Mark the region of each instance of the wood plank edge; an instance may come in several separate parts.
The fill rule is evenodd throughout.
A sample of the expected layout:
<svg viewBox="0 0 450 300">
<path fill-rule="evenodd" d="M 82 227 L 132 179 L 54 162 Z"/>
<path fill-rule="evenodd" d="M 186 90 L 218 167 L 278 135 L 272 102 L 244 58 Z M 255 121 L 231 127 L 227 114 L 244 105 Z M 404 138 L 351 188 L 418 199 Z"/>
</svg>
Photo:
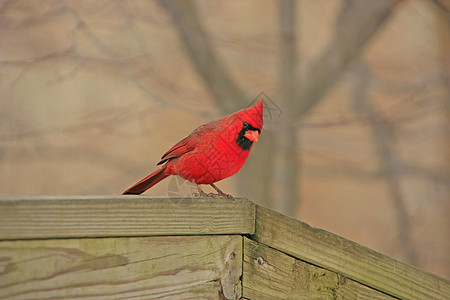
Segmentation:
<svg viewBox="0 0 450 300">
<path fill-rule="evenodd" d="M 267 260 L 267 262 L 271 267 L 276 269 L 280 269 L 280 266 L 277 266 L 277 262 L 272 259 L 275 254 L 280 260 L 290 259 L 303 265 L 307 265 L 314 268 L 328 272 L 329 274 L 333 274 L 344 279 L 342 283 L 340 278 L 339 281 L 339 285 L 344 284 L 349 281 L 353 286 L 352 290 L 355 292 L 359 292 L 361 287 L 368 288 L 366 289 L 378 297 L 377 298 L 381 297 L 389 299 L 400 299 L 381 291 L 360 283 L 335 271 L 328 270 L 324 268 L 310 263 L 272 247 L 260 242 L 253 240 L 249 237 L 244 237 L 244 241 L 243 258 L 244 262 L 247 256 L 251 256 L 255 253 L 255 249 L 251 250 L 249 255 L 247 252 L 249 246 L 251 248 L 255 246 L 259 248 L 258 252 L 259 252 L 263 260 L 263 264 L 266 263 L 266 258 L 263 253 L 269 254 L 271 260 Z M 248 286 L 243 286 L 243 291 L 244 299 L 252 299 L 248 293 L 244 293 L 249 290 L 254 291 L 260 291 L 247 285 Z M 266 275 L 264 270 L 259 270 L 262 274 Z M 243 265 L 242 269 L 244 274 L 245 267 Z M 255 261 L 257 260 L 256 256 L 252 257 Z M 271 295 L 265 294 L 269 297 Z M 251 262 L 247 262 L 248 265 Z M 276 290 L 280 292 L 280 289 Z M 350 288 L 347 286 L 348 290 Z"/>
<path fill-rule="evenodd" d="M 450 281 L 435 274 L 426 271 L 419 268 L 386 255 L 362 245 L 340 236 L 322 229 L 310 226 L 309 224 L 282 214 L 268 208 L 256 205 L 255 228 L 255 233 L 253 234 L 246 235 L 248 238 L 264 245 L 274 249 L 294 258 L 301 260 L 307 263 L 339 274 L 356 282 L 385 294 L 400 299 L 404 297 L 390 290 L 372 286 L 370 282 L 366 282 L 354 274 L 348 274 L 339 269 L 329 265 L 317 263 L 316 261 L 309 259 L 309 257 L 304 257 L 288 249 L 284 249 L 270 240 L 264 239 L 266 238 L 261 239 L 261 232 L 258 232 L 259 213 L 262 209 L 267 213 L 274 215 L 277 218 L 284 218 L 296 223 L 309 231 L 316 233 L 321 233 L 325 235 L 330 236 L 343 242 L 351 244 L 356 247 L 367 251 L 376 256 L 381 256 L 386 259 L 390 260 L 393 264 L 400 265 L 413 272 L 417 272 L 433 280 L 439 281 L 439 287 L 445 286 L 448 291 L 450 287 Z M 443 288 L 439 290 L 441 295 L 450 297 L 450 294 L 444 294 Z"/>
<path fill-rule="evenodd" d="M 236 200 L 211 198 L 195 198 L 199 201 L 192 202 L 185 198 L 172 198 L 164 197 L 108 195 L 104 196 L 36 196 L 0 197 L 0 240 L 62 239 L 69 238 L 96 238 L 160 236 L 217 235 L 238 234 L 242 235 L 253 234 L 255 230 L 256 204 L 245 198 L 236 198 Z M 150 221 L 150 228 L 147 224 L 146 210 L 150 210 L 149 217 L 158 215 L 157 209 L 162 209 L 167 215 L 167 211 L 173 209 L 182 215 L 189 214 L 189 208 L 193 208 L 207 219 L 211 209 L 222 215 L 220 219 L 225 222 L 228 213 L 235 226 L 221 229 L 195 227 L 199 224 L 194 217 L 192 221 L 192 226 L 186 227 L 186 232 L 181 228 L 176 226 L 171 229 L 169 220 L 154 231 Z M 106 222 L 119 218 L 121 214 L 133 214 L 135 210 L 138 215 L 137 222 L 132 220 L 125 222 L 125 227 L 118 227 L 118 223 L 103 223 L 97 231 L 95 227 L 96 222 L 88 214 L 80 219 L 88 221 L 80 224 L 81 230 L 75 230 L 73 224 L 66 223 L 70 221 L 71 209 L 78 206 L 83 207 L 77 212 L 89 210 L 90 205 L 97 214 L 104 215 Z M 61 224 L 60 228 L 54 227 L 47 232 L 45 228 L 36 228 L 33 226 L 43 218 L 33 218 L 34 211 L 51 214 L 46 221 L 52 221 L 56 224 Z M 64 216 L 69 216 L 67 222 L 57 214 L 58 210 L 62 211 Z M 20 221 L 14 217 L 15 211 L 22 213 Z M 18 224 L 23 225 L 24 231 L 13 230 Z M 212 213 L 210 217 L 212 221 L 216 220 L 216 216 Z M 65 204 L 69 209 L 64 212 Z M 135 231 L 130 227 L 137 226 Z M 31 225 L 26 226 L 29 219 Z"/>
</svg>

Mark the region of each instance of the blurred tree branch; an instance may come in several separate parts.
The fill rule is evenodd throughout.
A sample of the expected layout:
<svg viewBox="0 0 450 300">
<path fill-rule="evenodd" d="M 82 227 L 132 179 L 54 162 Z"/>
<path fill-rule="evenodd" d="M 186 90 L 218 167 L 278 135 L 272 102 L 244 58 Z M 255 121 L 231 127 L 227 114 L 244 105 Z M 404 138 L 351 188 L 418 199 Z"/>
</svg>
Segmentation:
<svg viewBox="0 0 450 300">
<path fill-rule="evenodd" d="M 386 181 L 391 200 L 392 200 L 397 218 L 399 240 L 406 257 L 406 261 L 417 266 L 417 257 L 415 247 L 411 238 L 411 227 L 407 210 L 401 191 L 401 180 L 402 168 L 401 159 L 394 148 L 395 142 L 395 138 L 393 124 L 387 120 L 384 122 L 371 122 L 371 130 L 375 141 L 380 162 L 381 173 Z M 353 90 L 354 109 L 363 116 L 376 114 L 376 110 L 373 108 L 368 99 L 367 94 L 371 79 L 370 71 L 367 66 L 363 61 L 359 61 L 357 68 Z"/>
<path fill-rule="evenodd" d="M 362 170 L 359 166 L 351 167 L 344 167 L 340 165 L 336 166 L 323 166 L 308 165 L 304 166 L 306 175 L 315 176 L 319 176 L 323 178 L 343 177 L 355 179 L 368 179 L 366 180 L 380 179 L 384 178 L 384 173 L 380 170 Z M 445 187 L 450 186 L 450 177 L 445 172 L 441 172 L 426 168 L 424 168 L 413 165 L 402 163 L 400 168 L 403 175 L 409 176 L 432 182 L 440 186 Z"/>
<path fill-rule="evenodd" d="M 77 32 L 79 31 L 85 34 L 93 45 L 95 45 L 110 61 L 121 72 L 124 77 L 129 79 L 135 86 L 155 102 L 166 105 L 170 102 L 156 94 L 154 91 L 148 88 L 136 77 L 135 73 L 133 73 L 129 64 L 125 64 L 119 55 L 112 49 L 105 44 L 91 29 L 86 22 L 85 23 L 77 10 L 66 1 L 64 1 L 64 7 L 67 12 L 71 14 L 75 24 L 71 32 L 72 40 L 72 47 L 75 54 L 80 57 L 77 51 Z"/>
<path fill-rule="evenodd" d="M 436 7 L 442 11 L 445 15 L 447 22 L 449 22 L 450 20 L 450 9 L 448 5 L 448 0 L 431 0 L 431 2 L 435 4 Z M 445 3 L 446 1 L 447 3 L 447 4 Z"/>
<path fill-rule="evenodd" d="M 166 1 L 162 0 L 158 2 L 171 16 L 174 24 L 193 63 L 195 68 L 204 81 L 207 87 L 214 96 L 216 103 L 227 115 L 241 108 L 243 104 L 246 105 L 249 99 L 236 83 L 231 75 L 226 71 L 226 67 L 222 62 L 219 57 L 210 44 L 205 31 L 199 19 L 195 5 L 192 1 L 176 1 L 172 0 Z"/>
<path fill-rule="evenodd" d="M 380 1 L 345 1 L 339 16 L 334 39 L 307 71 L 303 80 L 300 79 L 295 71 L 296 61 L 291 49 L 295 50 L 294 27 L 289 34 L 291 39 L 290 43 L 282 43 L 292 48 L 285 49 L 281 46 L 282 52 L 281 63 L 282 73 L 288 76 L 282 76 L 281 90 L 283 107 L 289 112 L 288 119 L 300 118 L 321 101 L 326 94 L 335 84 L 350 64 L 359 57 L 362 50 L 365 45 L 391 14 L 395 5 L 395 1 L 387 0 Z M 289 127 L 277 133 L 281 138 L 281 145 L 286 147 L 281 147 L 281 169 L 277 172 L 291 174 L 296 182 L 299 171 L 294 171 L 288 166 L 290 158 L 292 166 L 296 160 L 295 150 L 298 146 L 296 131 Z M 286 176 L 283 183 L 278 182 L 282 196 L 279 200 L 280 205 L 279 211 L 289 214 L 295 213 L 299 204 L 297 193 L 297 185 Z M 280 17 L 282 35 L 289 27 L 288 22 L 295 23 L 291 18 L 295 17 L 289 13 L 289 5 L 284 1 L 280 1 L 281 12 Z M 292 101 L 285 101 L 285 97 L 289 97 Z M 295 85 L 294 80 L 301 84 Z"/>
<path fill-rule="evenodd" d="M 280 97 L 278 100 L 280 105 L 284 111 L 283 122 L 293 122 L 295 118 L 294 114 L 296 102 L 299 96 L 297 93 L 296 85 L 299 80 L 298 70 L 297 39 L 297 0 L 278 1 L 279 17 L 279 40 L 280 54 L 279 58 L 280 64 L 279 72 L 280 88 Z M 299 146 L 298 131 L 294 126 L 289 126 L 282 130 L 276 132 L 276 162 L 275 179 L 276 192 L 274 196 L 274 208 L 279 211 L 292 216 L 296 215 L 299 204 L 298 181 L 299 167 L 300 165 L 297 158 L 297 153 Z"/>
<path fill-rule="evenodd" d="M 442 63 L 440 64 L 441 82 L 444 91 L 443 108 L 445 116 L 444 130 L 447 130 L 447 134 L 444 135 L 445 139 L 444 143 L 446 150 L 445 170 L 448 181 L 450 178 L 450 134 L 448 134 L 448 130 L 450 129 L 450 41 L 449 37 L 450 27 L 450 14 L 447 6 L 445 11 L 441 10 L 436 10 L 437 31 L 436 33 L 438 37 L 439 46 L 439 59 Z M 445 184 L 446 203 L 442 206 L 442 210 L 446 212 L 450 211 L 450 201 L 448 201 L 450 194 L 450 184 Z M 445 218 L 444 228 L 447 228 L 447 236 L 450 228 L 450 218 Z M 446 258 L 447 262 L 450 261 L 450 257 L 449 244 L 447 244 Z"/>
<path fill-rule="evenodd" d="M 299 87 L 300 91 L 296 92 L 300 97 L 297 103 L 296 111 L 298 116 L 302 116 L 306 113 L 318 103 L 334 85 L 339 79 L 342 73 L 354 60 L 358 58 L 363 48 L 367 43 L 385 22 L 391 14 L 396 3 L 395 1 L 387 0 L 380 0 L 376 1 L 345 1 L 342 8 L 338 21 L 335 37 L 307 71 L 307 75 L 302 83 Z"/>
</svg>

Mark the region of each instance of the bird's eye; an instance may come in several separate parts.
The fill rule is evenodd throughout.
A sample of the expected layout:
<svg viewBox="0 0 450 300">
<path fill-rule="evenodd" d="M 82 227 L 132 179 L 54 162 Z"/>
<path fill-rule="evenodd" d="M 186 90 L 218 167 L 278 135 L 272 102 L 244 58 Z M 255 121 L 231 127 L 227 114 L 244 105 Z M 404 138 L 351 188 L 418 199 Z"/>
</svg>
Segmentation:
<svg viewBox="0 0 450 300">
<path fill-rule="evenodd" d="M 243 122 L 243 126 L 246 127 L 248 127 L 249 124 L 247 122 Z"/>
</svg>

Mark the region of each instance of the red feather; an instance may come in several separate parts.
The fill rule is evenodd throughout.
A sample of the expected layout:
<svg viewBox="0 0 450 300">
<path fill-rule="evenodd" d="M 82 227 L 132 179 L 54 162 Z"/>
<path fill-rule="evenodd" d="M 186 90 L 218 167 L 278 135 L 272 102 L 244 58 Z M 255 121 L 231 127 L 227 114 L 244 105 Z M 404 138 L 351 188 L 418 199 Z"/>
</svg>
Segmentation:
<svg viewBox="0 0 450 300">
<path fill-rule="evenodd" d="M 185 179 L 198 184 L 210 184 L 221 193 L 224 195 L 213 183 L 233 175 L 239 171 L 244 164 L 251 150 L 253 143 L 258 141 L 258 138 L 263 126 L 263 117 L 262 115 L 263 105 L 262 100 L 253 107 L 240 111 L 216 121 L 200 126 L 187 137 L 179 142 L 167 151 L 162 157 L 158 165 L 166 163 L 163 167 L 140 181 L 124 192 L 123 194 L 140 194 L 170 175 L 178 175 Z"/>
<path fill-rule="evenodd" d="M 140 194 L 142 193 L 156 184 L 170 175 L 171 174 L 165 174 L 166 169 L 164 165 L 161 169 L 159 169 L 145 178 L 140 181 L 122 193 L 125 194 Z"/>
<path fill-rule="evenodd" d="M 195 149 L 198 145 L 201 140 L 203 135 L 208 132 L 214 132 L 214 130 L 217 130 L 216 122 L 213 122 L 206 124 L 199 127 L 190 134 L 190 135 L 179 142 L 167 151 L 161 158 L 161 161 L 156 165 L 159 165 L 169 160 L 170 159 L 178 157 L 182 155 Z"/>
</svg>

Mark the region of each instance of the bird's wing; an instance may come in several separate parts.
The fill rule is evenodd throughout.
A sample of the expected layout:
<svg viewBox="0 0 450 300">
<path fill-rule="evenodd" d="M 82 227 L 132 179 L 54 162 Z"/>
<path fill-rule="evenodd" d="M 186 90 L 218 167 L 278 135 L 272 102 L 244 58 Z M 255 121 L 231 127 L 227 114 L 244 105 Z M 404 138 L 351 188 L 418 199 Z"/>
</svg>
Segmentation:
<svg viewBox="0 0 450 300">
<path fill-rule="evenodd" d="M 215 121 L 210 123 L 206 124 L 199 127 L 195 130 L 187 137 L 182 140 L 172 147 L 161 157 L 161 161 L 156 165 L 160 165 L 171 159 L 182 156 L 182 155 L 191 151 L 195 149 L 202 141 L 205 137 L 204 136 L 217 130 L 218 130 L 218 126 Z"/>
<path fill-rule="evenodd" d="M 168 150 L 161 158 L 161 160 L 157 165 L 163 164 L 165 162 L 169 160 L 180 156 L 195 149 L 195 143 L 193 143 L 193 140 L 190 135 L 184 139 L 179 142 Z"/>
</svg>

